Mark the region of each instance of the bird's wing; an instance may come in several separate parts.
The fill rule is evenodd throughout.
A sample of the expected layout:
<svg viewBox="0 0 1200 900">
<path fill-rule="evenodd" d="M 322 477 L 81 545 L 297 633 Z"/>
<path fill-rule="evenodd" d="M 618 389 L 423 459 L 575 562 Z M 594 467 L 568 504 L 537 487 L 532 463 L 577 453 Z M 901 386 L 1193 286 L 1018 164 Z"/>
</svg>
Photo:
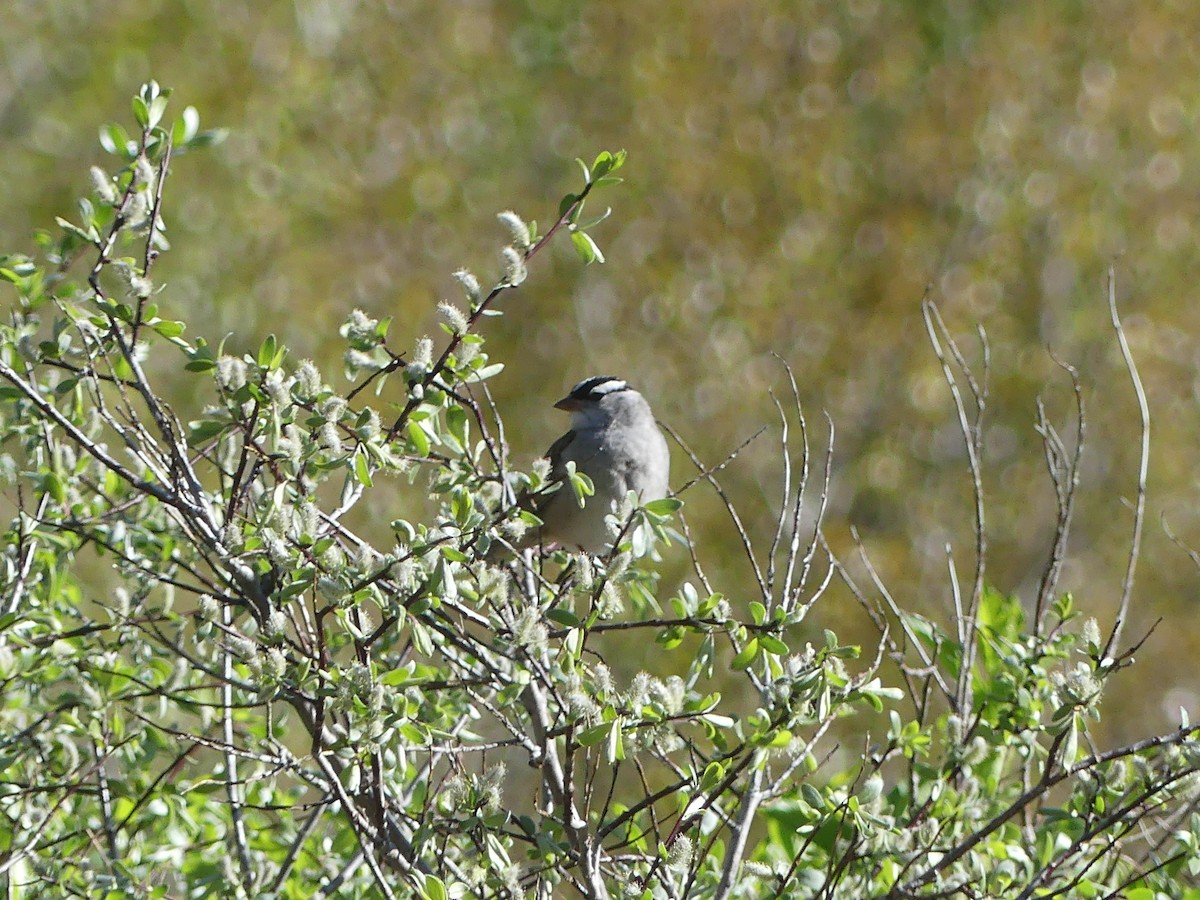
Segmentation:
<svg viewBox="0 0 1200 900">
<path fill-rule="evenodd" d="M 550 470 L 546 482 L 541 489 L 534 493 L 527 493 L 521 498 L 520 505 L 540 515 L 547 505 L 553 501 L 557 494 L 552 488 L 563 481 L 567 473 L 567 462 L 573 459 L 570 449 L 577 439 L 578 433 L 572 430 L 565 433 L 554 442 L 543 456 L 550 462 Z"/>
<path fill-rule="evenodd" d="M 568 451 L 579 435 L 573 430 L 565 433 L 554 442 L 544 455 L 550 462 L 550 470 L 548 481 L 552 483 L 562 480 L 566 474 L 566 464 L 571 457 Z"/>
<path fill-rule="evenodd" d="M 553 503 L 559 492 L 553 488 L 562 482 L 566 475 L 566 463 L 572 458 L 569 452 L 578 435 L 573 430 L 565 433 L 554 442 L 543 456 L 550 462 L 550 471 L 542 488 L 535 492 L 524 490 L 517 496 L 516 503 L 518 508 L 532 512 L 541 518 L 549 505 Z M 515 541 L 513 546 L 519 549 L 542 540 L 541 529 L 527 532 L 524 537 Z M 488 558 L 492 560 L 501 558 L 505 552 L 504 545 L 496 542 L 489 551 Z"/>
</svg>

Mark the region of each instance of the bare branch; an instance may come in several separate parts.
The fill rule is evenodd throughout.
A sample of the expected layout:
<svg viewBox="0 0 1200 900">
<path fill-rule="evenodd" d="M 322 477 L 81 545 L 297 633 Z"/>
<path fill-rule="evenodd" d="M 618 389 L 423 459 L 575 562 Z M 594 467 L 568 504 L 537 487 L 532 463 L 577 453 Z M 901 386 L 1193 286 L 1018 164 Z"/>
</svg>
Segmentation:
<svg viewBox="0 0 1200 900">
<path fill-rule="evenodd" d="M 1048 420 L 1041 399 L 1037 399 L 1037 430 L 1042 436 L 1047 466 L 1055 492 L 1058 510 L 1054 537 L 1049 559 L 1043 571 L 1035 604 L 1034 627 L 1036 635 L 1044 634 L 1046 613 L 1055 594 L 1066 553 L 1066 547 L 1072 522 L 1085 434 L 1085 410 L 1082 388 L 1077 370 L 1051 354 L 1051 358 L 1070 376 L 1076 404 L 1076 430 L 1074 450 L 1069 456 L 1057 433 Z"/>
<path fill-rule="evenodd" d="M 1144 521 L 1147 477 L 1150 446 L 1150 418 L 1147 398 L 1118 313 L 1116 301 L 1115 270 L 1110 263 L 1107 279 L 1107 293 L 1110 316 L 1125 366 L 1134 389 L 1139 411 L 1141 440 L 1133 529 L 1127 566 L 1123 582 L 1117 615 L 1104 648 L 1104 657 L 1111 658 L 1118 652 L 1121 635 L 1127 619 L 1139 555 Z"/>
</svg>

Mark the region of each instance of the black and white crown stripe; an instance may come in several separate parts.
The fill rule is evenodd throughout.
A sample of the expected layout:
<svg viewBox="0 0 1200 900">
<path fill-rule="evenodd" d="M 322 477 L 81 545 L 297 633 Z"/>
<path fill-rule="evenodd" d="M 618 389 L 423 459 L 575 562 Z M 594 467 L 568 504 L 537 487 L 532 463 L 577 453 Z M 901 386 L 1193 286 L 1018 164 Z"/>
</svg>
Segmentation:
<svg viewBox="0 0 1200 900">
<path fill-rule="evenodd" d="M 576 400 L 596 400 L 603 396 L 613 393 L 630 390 L 629 386 L 624 380 L 611 376 L 593 376 L 578 383 L 570 390 L 569 397 Z"/>
</svg>

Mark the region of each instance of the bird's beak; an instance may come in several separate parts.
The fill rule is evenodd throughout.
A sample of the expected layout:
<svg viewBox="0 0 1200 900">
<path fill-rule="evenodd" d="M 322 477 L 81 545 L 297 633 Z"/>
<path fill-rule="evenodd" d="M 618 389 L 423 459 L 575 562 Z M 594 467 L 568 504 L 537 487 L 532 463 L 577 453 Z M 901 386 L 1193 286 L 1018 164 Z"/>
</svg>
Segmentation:
<svg viewBox="0 0 1200 900">
<path fill-rule="evenodd" d="M 570 412 L 578 410 L 581 407 L 579 401 L 568 396 L 561 399 L 554 404 L 555 408 Z"/>
</svg>

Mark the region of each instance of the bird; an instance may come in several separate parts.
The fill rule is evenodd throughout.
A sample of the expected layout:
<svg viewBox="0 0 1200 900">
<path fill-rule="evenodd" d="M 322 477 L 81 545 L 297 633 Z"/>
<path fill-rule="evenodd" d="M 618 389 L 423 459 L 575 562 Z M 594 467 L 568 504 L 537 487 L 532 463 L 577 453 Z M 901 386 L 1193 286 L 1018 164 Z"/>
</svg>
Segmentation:
<svg viewBox="0 0 1200 900">
<path fill-rule="evenodd" d="M 622 503 L 630 491 L 635 492 L 641 505 L 666 497 L 669 489 L 669 448 L 646 398 L 621 378 L 604 374 L 583 379 L 553 406 L 570 414 L 570 427 L 544 454 L 550 463 L 548 483 L 561 485 L 552 492 L 539 491 L 519 499 L 520 506 L 533 512 L 544 524 L 525 534 L 516 547 L 554 544 L 596 555 L 608 552 L 614 540 L 604 519 Z M 573 462 L 577 471 L 589 476 L 595 491 L 581 507 L 570 485 L 562 483 L 568 478 L 568 464 Z"/>
</svg>

